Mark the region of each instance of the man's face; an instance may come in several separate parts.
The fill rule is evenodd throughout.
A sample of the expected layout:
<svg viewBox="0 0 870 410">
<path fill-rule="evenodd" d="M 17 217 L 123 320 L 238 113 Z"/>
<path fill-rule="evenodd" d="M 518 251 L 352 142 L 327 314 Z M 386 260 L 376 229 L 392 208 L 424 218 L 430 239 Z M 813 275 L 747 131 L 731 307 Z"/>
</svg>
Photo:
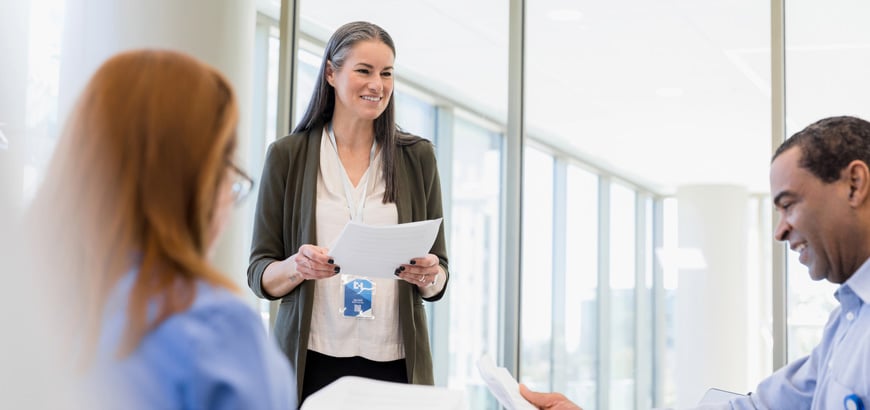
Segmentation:
<svg viewBox="0 0 870 410">
<path fill-rule="evenodd" d="M 810 277 L 814 280 L 826 279 L 834 283 L 843 283 L 863 261 L 856 265 L 851 257 L 854 245 L 850 247 L 849 236 L 857 224 L 851 217 L 852 213 L 848 200 L 850 190 L 848 180 L 843 178 L 828 185 L 804 168 L 800 167 L 801 147 L 793 147 L 779 155 L 772 163 L 770 176 L 771 194 L 774 199 L 774 204 L 781 217 L 774 234 L 777 240 L 788 241 L 790 248 L 800 254 L 799 259 L 801 263 L 809 268 Z"/>
</svg>

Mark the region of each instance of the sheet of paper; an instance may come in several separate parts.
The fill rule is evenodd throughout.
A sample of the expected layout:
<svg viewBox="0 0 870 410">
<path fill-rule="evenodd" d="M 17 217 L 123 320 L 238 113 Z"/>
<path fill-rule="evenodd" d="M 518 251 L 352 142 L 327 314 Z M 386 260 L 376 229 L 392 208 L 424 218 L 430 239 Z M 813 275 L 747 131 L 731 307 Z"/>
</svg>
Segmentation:
<svg viewBox="0 0 870 410">
<path fill-rule="evenodd" d="M 351 221 L 347 223 L 329 251 L 335 262 L 341 269 L 341 273 L 371 277 L 397 278 L 394 274 L 396 268 L 403 264 L 407 264 L 411 259 L 427 255 L 435 241 L 442 219 L 438 218 L 433 220 L 382 226 L 373 226 Z"/>
<path fill-rule="evenodd" d="M 387 382 L 351 376 L 346 376 L 339 379 L 308 397 L 300 410 L 404 410 L 408 409 L 423 410 L 468 410 L 468 405 L 463 391 L 436 387 Z"/>
<path fill-rule="evenodd" d="M 508 371 L 503 367 L 497 367 L 494 361 L 488 354 L 484 354 L 478 361 L 477 366 L 482 377 L 491 392 L 496 398 L 502 406 L 509 410 L 537 410 L 537 408 L 531 404 L 520 395 L 518 383 Z"/>
<path fill-rule="evenodd" d="M 724 390 L 715 388 L 709 388 L 705 393 L 705 394 L 700 401 L 699 404 L 704 404 L 721 403 L 744 396 L 745 395 L 741 394 Z"/>
</svg>

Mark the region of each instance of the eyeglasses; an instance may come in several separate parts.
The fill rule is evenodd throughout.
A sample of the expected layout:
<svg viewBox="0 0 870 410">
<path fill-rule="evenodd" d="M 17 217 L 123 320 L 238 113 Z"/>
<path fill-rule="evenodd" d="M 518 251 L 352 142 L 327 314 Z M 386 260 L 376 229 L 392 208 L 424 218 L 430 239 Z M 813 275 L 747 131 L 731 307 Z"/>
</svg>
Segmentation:
<svg viewBox="0 0 870 410">
<path fill-rule="evenodd" d="M 232 162 L 228 161 L 228 165 L 234 172 L 231 190 L 235 204 L 240 204 L 250 193 L 253 187 L 254 183 L 253 179 Z"/>
</svg>

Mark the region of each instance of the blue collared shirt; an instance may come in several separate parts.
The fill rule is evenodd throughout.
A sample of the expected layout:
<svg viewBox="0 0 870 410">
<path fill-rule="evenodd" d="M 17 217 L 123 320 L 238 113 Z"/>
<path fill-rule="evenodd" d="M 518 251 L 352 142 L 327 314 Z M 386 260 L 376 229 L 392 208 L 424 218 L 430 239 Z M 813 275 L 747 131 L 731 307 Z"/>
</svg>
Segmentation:
<svg viewBox="0 0 870 410">
<path fill-rule="evenodd" d="M 94 402 L 95 408 L 155 409 L 296 409 L 296 386 L 291 380 L 292 371 L 286 358 L 267 334 L 258 315 L 237 296 L 224 289 L 200 281 L 196 287 L 196 296 L 190 308 L 171 316 L 146 335 L 132 354 L 122 358 L 117 358 L 117 350 L 127 322 L 126 308 L 131 288 L 137 274 L 132 272 L 120 280 L 108 302 L 94 365 L 83 386 L 94 396 L 85 399 Z"/>
<path fill-rule="evenodd" d="M 846 408 L 843 401 L 849 396 L 862 400 L 866 408 L 870 409 L 870 308 L 867 303 L 870 299 L 870 258 L 834 293 L 840 305 L 831 313 L 820 344 L 815 347 L 809 356 L 799 359 L 785 366 L 760 383 L 756 391 L 749 396 L 734 400 L 730 404 L 732 409 L 789 409 L 836 410 Z"/>
</svg>

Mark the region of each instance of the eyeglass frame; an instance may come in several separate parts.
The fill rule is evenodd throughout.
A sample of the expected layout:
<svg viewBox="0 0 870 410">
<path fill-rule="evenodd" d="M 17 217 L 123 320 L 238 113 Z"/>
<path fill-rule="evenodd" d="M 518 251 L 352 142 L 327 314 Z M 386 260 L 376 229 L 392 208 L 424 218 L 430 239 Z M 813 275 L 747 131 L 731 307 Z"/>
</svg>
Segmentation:
<svg viewBox="0 0 870 410">
<path fill-rule="evenodd" d="M 238 205 L 243 202 L 252 191 L 255 181 L 244 171 L 234 163 L 228 160 L 227 164 L 236 175 L 232 183 L 231 191 L 233 196 L 234 204 Z"/>
</svg>

